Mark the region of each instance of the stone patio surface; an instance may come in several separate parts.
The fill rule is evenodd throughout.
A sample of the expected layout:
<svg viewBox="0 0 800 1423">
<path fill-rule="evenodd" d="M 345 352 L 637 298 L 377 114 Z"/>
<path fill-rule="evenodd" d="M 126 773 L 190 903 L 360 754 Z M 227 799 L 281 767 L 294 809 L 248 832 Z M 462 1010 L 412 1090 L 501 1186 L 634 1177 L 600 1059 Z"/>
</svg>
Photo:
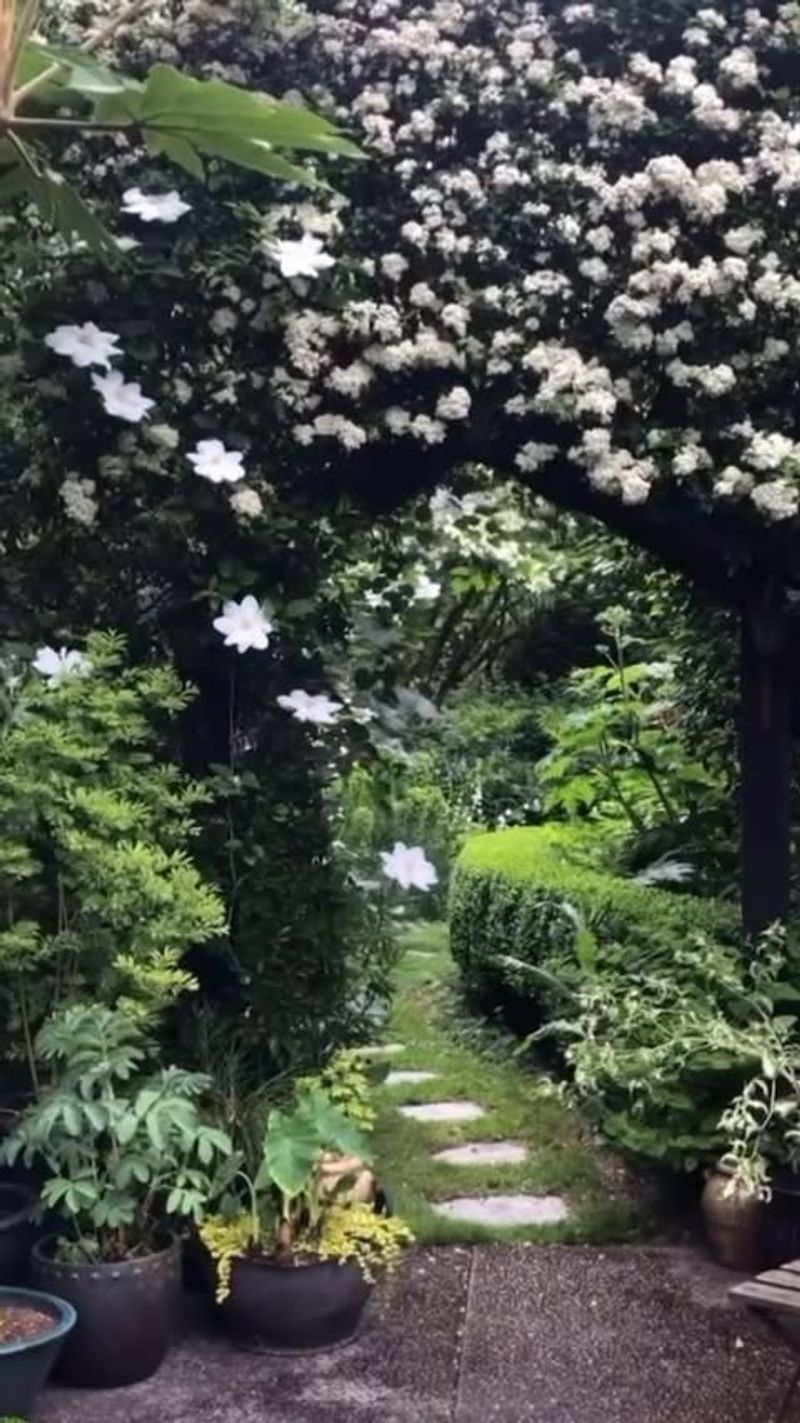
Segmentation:
<svg viewBox="0 0 800 1423">
<path fill-rule="evenodd" d="M 396 1280 L 385 1285 L 374 1299 L 360 1339 L 343 1350 L 297 1360 L 237 1352 L 200 1316 L 154 1379 L 130 1389 L 105 1394 L 52 1389 L 46 1393 L 36 1423 L 716 1423 L 768 1423 L 793 1368 L 792 1354 L 756 1319 L 726 1302 L 726 1291 L 735 1278 L 686 1248 L 519 1246 L 419 1249 Z"/>
</svg>

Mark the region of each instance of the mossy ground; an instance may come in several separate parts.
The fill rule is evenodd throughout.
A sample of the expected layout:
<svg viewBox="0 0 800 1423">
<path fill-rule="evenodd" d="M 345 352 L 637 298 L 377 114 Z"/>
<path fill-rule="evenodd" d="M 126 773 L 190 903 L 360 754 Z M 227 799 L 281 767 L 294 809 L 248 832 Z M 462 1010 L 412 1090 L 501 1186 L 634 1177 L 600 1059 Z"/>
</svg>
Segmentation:
<svg viewBox="0 0 800 1423">
<path fill-rule="evenodd" d="M 506 1240 L 600 1242 L 630 1238 L 643 1230 L 642 1210 L 631 1194 L 627 1177 L 595 1143 L 579 1117 L 545 1076 L 537 1074 L 513 1054 L 513 1043 L 468 1016 L 459 1003 L 456 974 L 443 924 L 419 924 L 404 930 L 393 1008 L 386 1030 L 386 1040 L 405 1043 L 405 1050 L 391 1061 L 394 1068 L 430 1070 L 440 1075 L 433 1081 L 415 1086 L 380 1087 L 376 1148 L 380 1175 L 392 1194 L 396 1210 L 406 1219 L 419 1240 L 427 1242 Z M 570 1206 L 570 1219 L 562 1224 L 497 1230 L 449 1221 L 437 1216 L 428 1203 L 459 1195 L 511 1193 L 560 1194 Z M 510 1139 L 528 1146 L 528 1158 L 520 1165 L 455 1167 L 432 1159 L 435 1150 L 471 1141 Z M 485 1116 L 473 1122 L 423 1124 L 400 1115 L 398 1104 L 469 1098 L 485 1108 Z"/>
</svg>

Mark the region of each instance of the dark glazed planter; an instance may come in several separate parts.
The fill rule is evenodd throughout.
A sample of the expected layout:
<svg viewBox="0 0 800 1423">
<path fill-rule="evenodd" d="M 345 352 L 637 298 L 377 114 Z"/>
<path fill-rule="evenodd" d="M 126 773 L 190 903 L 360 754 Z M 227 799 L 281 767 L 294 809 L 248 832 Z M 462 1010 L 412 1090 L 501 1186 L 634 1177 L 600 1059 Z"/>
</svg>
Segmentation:
<svg viewBox="0 0 800 1423">
<path fill-rule="evenodd" d="M 327 1261 L 293 1266 L 280 1265 L 264 1258 L 242 1257 L 233 1263 L 230 1296 L 219 1307 L 226 1327 L 235 1343 L 244 1348 L 265 1352 L 294 1353 L 331 1348 L 349 1342 L 355 1335 L 372 1288 L 356 1264 Z"/>
<path fill-rule="evenodd" d="M 0 1308 L 16 1305 L 38 1310 L 50 1316 L 52 1321 L 51 1326 L 38 1335 L 12 1343 L 0 1343 L 0 1419 L 5 1415 L 28 1419 L 32 1412 L 36 1398 L 51 1371 L 67 1335 L 74 1327 L 76 1320 L 75 1310 L 69 1303 L 52 1295 L 29 1290 L 2 1288 L 0 1292 Z"/>
<path fill-rule="evenodd" d="M 31 1251 L 35 1238 L 35 1226 L 33 1217 L 37 1202 L 37 1194 L 32 1188 L 20 1183 L 1 1182 L 0 1187 L 0 1286 L 20 1284 L 28 1278 Z"/>
<path fill-rule="evenodd" d="M 172 1344 L 181 1286 L 181 1258 L 178 1240 L 158 1253 L 118 1263 L 62 1264 L 53 1259 L 56 1237 L 50 1237 L 35 1246 L 32 1255 L 32 1277 L 35 1285 L 58 1293 L 75 1307 L 78 1317 L 76 1328 L 69 1338 L 58 1363 L 57 1377 L 65 1382 L 89 1388 L 114 1388 L 129 1385 L 151 1376 L 159 1367 Z"/>
</svg>

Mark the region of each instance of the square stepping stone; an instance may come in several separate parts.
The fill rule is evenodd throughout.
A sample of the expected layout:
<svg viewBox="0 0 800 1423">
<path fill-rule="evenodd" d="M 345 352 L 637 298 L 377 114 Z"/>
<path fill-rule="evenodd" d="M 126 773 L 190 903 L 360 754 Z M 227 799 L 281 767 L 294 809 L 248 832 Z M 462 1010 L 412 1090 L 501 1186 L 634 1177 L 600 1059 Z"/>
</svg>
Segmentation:
<svg viewBox="0 0 800 1423">
<path fill-rule="evenodd" d="M 406 1050 L 406 1044 L 399 1042 L 392 1042 L 384 1044 L 377 1044 L 367 1047 L 364 1051 L 371 1056 L 379 1057 L 396 1055 Z"/>
<path fill-rule="evenodd" d="M 414 949 L 408 949 L 406 952 L 406 956 L 420 960 L 430 960 L 435 958 L 438 956 L 433 952 Z"/>
<path fill-rule="evenodd" d="M 461 1197 L 442 1202 L 431 1203 L 434 1212 L 447 1219 L 501 1229 L 527 1225 L 548 1225 L 563 1222 L 569 1217 L 569 1209 L 562 1197 L 551 1195 L 538 1196 L 520 1193 L 516 1194 L 479 1197 Z"/>
<path fill-rule="evenodd" d="M 487 1141 L 470 1143 L 434 1152 L 433 1159 L 456 1167 L 485 1165 L 492 1166 L 521 1164 L 528 1158 L 528 1150 L 524 1145 L 510 1141 Z"/>
<path fill-rule="evenodd" d="M 393 1070 L 387 1075 L 384 1086 L 393 1087 L 405 1085 L 416 1085 L 435 1080 L 440 1074 L 434 1071 L 420 1070 L 412 1070 Z"/>
<path fill-rule="evenodd" d="M 457 1122 L 474 1120 L 484 1115 L 484 1108 L 472 1101 L 453 1100 L 401 1106 L 398 1110 L 405 1116 L 423 1122 L 431 1122 L 450 1121 Z"/>
</svg>

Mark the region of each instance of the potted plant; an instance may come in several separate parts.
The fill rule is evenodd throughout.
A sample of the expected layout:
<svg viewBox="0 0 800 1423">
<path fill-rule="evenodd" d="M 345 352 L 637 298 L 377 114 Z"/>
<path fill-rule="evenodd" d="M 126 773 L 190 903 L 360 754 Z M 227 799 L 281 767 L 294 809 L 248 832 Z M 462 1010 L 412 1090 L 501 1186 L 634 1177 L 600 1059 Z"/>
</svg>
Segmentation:
<svg viewBox="0 0 800 1423">
<path fill-rule="evenodd" d="M 30 1414 L 37 1396 L 56 1360 L 66 1337 L 76 1324 L 76 1312 L 70 1303 L 53 1295 L 25 1289 L 0 1288 L 0 1409 L 6 1414 L 18 1415 L 20 1423 Z"/>
<path fill-rule="evenodd" d="M 72 1006 L 51 1018 L 36 1038 L 39 1059 L 55 1068 L 54 1086 L 23 1114 L 5 1150 L 10 1159 L 42 1160 L 46 1171 L 41 1202 L 64 1220 L 64 1229 L 35 1245 L 32 1258 L 33 1284 L 67 1299 L 78 1311 L 78 1322 L 59 1359 L 59 1377 L 88 1387 L 113 1387 L 133 1383 L 152 1374 L 164 1358 L 173 1333 L 180 1282 L 179 1242 L 174 1233 L 175 1223 L 199 1218 L 207 1206 L 213 1166 L 232 1149 L 226 1133 L 202 1120 L 197 1101 L 208 1086 L 208 1078 L 173 1067 L 147 1072 L 153 1047 L 144 1018 L 132 1009 L 93 1004 Z"/>
<path fill-rule="evenodd" d="M 352 1181 L 341 1176 L 333 1189 L 326 1184 L 322 1167 L 326 1152 L 355 1157 L 360 1165 L 370 1160 L 369 1141 L 317 1085 L 301 1089 L 292 1110 L 276 1108 L 269 1113 L 260 1159 L 250 1173 L 237 1161 L 234 1184 L 244 1183 L 247 1201 L 234 1194 L 221 1214 L 204 1221 L 199 1232 L 216 1266 L 217 1298 L 225 1324 L 235 1341 L 245 1347 L 294 1353 L 328 1347 L 348 1341 L 356 1332 L 378 1269 L 392 1269 L 411 1236 L 405 1224 L 380 1211 L 375 1203 L 347 1199 Z"/>
</svg>

